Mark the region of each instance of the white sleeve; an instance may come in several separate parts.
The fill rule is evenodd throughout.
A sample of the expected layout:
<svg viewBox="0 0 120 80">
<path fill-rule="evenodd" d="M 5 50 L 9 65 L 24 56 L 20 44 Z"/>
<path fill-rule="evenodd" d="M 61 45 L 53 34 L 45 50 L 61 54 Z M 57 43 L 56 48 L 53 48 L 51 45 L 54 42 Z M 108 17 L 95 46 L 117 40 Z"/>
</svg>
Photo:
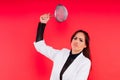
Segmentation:
<svg viewBox="0 0 120 80">
<path fill-rule="evenodd" d="M 55 57 L 58 53 L 60 50 L 58 50 L 46 45 L 44 40 L 42 40 L 38 42 L 34 42 L 35 49 L 40 53 L 44 55 L 53 61 Z"/>
<path fill-rule="evenodd" d="M 82 68 L 83 69 L 79 71 L 77 75 L 75 80 L 87 80 L 89 75 L 91 66 L 91 62 L 89 61 L 87 61 L 86 65 Z"/>
</svg>

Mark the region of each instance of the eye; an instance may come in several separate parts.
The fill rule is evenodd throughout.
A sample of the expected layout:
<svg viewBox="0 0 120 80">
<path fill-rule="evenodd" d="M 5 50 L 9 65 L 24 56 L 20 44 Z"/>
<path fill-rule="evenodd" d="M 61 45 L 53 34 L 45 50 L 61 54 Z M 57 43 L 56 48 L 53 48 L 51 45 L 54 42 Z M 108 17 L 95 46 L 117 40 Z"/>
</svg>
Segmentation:
<svg viewBox="0 0 120 80">
<path fill-rule="evenodd" d="M 84 42 L 83 41 L 80 37 L 80 40 L 79 38 L 80 42 Z"/>
<path fill-rule="evenodd" d="M 72 38 L 75 40 L 77 40 L 77 37 Z"/>
</svg>

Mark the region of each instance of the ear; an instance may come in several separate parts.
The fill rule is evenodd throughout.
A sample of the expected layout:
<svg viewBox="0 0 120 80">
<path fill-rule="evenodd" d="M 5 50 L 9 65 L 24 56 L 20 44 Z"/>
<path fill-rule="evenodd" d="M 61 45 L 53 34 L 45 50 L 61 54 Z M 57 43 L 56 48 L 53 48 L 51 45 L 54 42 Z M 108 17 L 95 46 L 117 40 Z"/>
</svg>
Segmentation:
<svg viewBox="0 0 120 80">
<path fill-rule="evenodd" d="M 85 43 L 84 49 L 85 48 L 87 47 Z"/>
</svg>

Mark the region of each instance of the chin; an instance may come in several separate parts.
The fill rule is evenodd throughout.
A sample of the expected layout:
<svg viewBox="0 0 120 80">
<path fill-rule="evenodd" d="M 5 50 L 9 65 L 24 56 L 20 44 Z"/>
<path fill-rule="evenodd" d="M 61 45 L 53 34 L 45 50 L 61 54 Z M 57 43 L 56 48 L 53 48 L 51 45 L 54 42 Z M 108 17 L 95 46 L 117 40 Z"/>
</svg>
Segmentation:
<svg viewBox="0 0 120 80">
<path fill-rule="evenodd" d="M 72 49 L 73 51 L 78 52 L 80 50 L 76 49 Z"/>
</svg>

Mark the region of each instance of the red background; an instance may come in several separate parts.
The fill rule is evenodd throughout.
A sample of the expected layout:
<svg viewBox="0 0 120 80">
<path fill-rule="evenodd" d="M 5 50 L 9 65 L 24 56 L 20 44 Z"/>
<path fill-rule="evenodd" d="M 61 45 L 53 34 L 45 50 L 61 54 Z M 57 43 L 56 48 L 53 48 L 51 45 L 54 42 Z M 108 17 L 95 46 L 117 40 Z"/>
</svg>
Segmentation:
<svg viewBox="0 0 120 80">
<path fill-rule="evenodd" d="M 37 25 L 39 21 L 39 17 L 41 14 L 50 12 L 53 15 L 56 5 L 60 3 L 66 6 L 68 10 L 69 14 L 68 18 L 65 22 L 61 23 L 59 23 L 54 19 L 56 18 L 51 18 L 46 27 L 45 33 L 44 37 L 47 44 L 56 48 L 60 49 L 64 47 L 69 48 L 70 48 L 70 39 L 73 32 L 79 29 L 81 29 L 85 30 L 89 33 L 91 40 L 90 44 L 91 48 L 92 68 L 91 72 L 90 73 L 89 80 L 120 80 L 120 49 L 119 51 L 120 41 L 120 2 L 115 0 L 111 0 L 107 1 L 103 0 L 78 0 L 72 0 L 19 0 L 3 0 L 5 1 L 0 1 L 0 80 L 49 80 L 52 67 L 52 61 L 51 61 L 36 51 L 33 45 L 36 35 Z"/>
</svg>

